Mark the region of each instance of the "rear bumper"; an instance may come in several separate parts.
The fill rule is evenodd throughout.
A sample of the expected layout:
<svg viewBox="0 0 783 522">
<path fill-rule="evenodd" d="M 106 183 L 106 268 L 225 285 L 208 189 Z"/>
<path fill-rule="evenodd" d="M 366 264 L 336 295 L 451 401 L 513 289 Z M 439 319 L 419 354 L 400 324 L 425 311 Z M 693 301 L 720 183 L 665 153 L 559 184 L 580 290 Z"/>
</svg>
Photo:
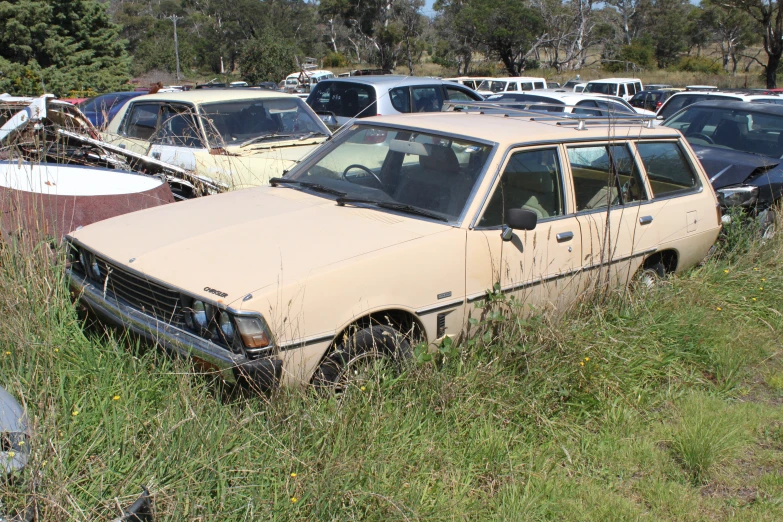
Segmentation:
<svg viewBox="0 0 783 522">
<path fill-rule="evenodd" d="M 282 360 L 271 358 L 250 360 L 243 356 L 235 354 L 207 340 L 187 331 L 162 322 L 151 316 L 145 314 L 104 293 L 83 276 L 69 270 L 68 274 L 72 291 L 83 305 L 90 310 L 104 323 L 120 327 L 152 344 L 157 344 L 184 356 L 192 358 L 203 367 L 219 371 L 225 380 L 232 382 L 246 382 L 252 386 L 268 389 L 278 385 L 282 371 Z"/>
</svg>

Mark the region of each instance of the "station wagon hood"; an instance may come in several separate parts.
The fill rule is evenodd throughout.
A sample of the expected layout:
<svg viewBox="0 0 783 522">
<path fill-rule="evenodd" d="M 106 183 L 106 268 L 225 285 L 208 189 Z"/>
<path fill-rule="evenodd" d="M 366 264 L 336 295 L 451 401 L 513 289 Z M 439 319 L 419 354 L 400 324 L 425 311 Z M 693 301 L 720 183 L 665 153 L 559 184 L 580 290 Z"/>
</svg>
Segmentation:
<svg viewBox="0 0 783 522">
<path fill-rule="evenodd" d="M 447 225 L 370 208 L 340 207 L 332 199 L 315 196 L 288 187 L 260 187 L 160 207 L 99 222 L 71 233 L 71 237 L 88 249 L 142 274 L 187 292 L 217 300 L 216 295 L 228 304 L 261 289 L 301 282 L 320 269 L 369 253 L 450 229 Z"/>
<path fill-rule="evenodd" d="M 703 166 L 715 188 L 720 188 L 743 183 L 749 178 L 768 170 L 778 165 L 780 160 L 770 157 L 722 148 L 696 145 L 692 145 L 693 149 Z"/>
</svg>

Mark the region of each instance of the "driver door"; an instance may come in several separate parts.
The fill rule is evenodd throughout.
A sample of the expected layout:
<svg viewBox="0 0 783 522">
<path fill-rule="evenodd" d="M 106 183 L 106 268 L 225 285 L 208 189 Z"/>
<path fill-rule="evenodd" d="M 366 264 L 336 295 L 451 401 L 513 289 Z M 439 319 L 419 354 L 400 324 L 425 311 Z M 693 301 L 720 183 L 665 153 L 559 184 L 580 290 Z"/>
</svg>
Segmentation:
<svg viewBox="0 0 783 522">
<path fill-rule="evenodd" d="M 518 306 L 528 312 L 531 307 L 561 306 L 576 296 L 576 288 L 572 282 L 574 274 L 578 274 L 581 239 L 577 219 L 569 213 L 568 186 L 564 173 L 561 147 L 552 147 L 515 149 L 509 154 L 473 229 L 468 232 L 466 255 L 466 291 L 468 303 L 480 303 L 488 290 L 498 288 L 505 294 L 514 297 Z M 536 213 L 538 220 L 535 230 L 515 231 L 510 241 L 504 241 L 501 236 L 506 214 L 509 208 L 527 209 Z M 474 317 L 482 315 L 483 311 L 474 304 L 467 312 Z"/>
<path fill-rule="evenodd" d="M 195 153 L 199 151 L 207 152 L 198 121 L 194 116 L 195 112 L 194 107 L 183 105 L 164 105 L 161 109 L 159 124 L 155 133 L 151 140 L 152 144 L 149 155 L 154 158 L 180 167 L 184 169 L 192 171 L 196 170 L 196 158 Z"/>
</svg>

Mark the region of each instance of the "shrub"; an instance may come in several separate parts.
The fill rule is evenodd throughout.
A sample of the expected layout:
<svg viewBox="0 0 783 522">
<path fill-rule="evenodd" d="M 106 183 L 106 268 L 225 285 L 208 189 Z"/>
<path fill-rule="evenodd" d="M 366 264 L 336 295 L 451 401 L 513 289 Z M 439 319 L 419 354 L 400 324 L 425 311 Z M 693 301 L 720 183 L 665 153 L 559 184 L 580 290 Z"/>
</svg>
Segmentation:
<svg viewBox="0 0 783 522">
<path fill-rule="evenodd" d="M 323 59 L 323 67 L 346 67 L 349 65 L 349 61 L 343 54 L 336 52 L 329 52 Z"/>
<path fill-rule="evenodd" d="M 719 62 L 703 56 L 683 56 L 674 67 L 675 70 L 682 71 L 713 74 L 719 74 L 723 72 L 723 68 Z"/>
</svg>

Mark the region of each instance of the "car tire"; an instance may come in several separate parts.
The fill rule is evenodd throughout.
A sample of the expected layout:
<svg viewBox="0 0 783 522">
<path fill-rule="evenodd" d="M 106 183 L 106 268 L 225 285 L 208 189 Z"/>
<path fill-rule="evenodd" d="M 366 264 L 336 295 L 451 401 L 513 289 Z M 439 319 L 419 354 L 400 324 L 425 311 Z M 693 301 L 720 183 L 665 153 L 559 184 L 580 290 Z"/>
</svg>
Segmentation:
<svg viewBox="0 0 783 522">
<path fill-rule="evenodd" d="M 357 331 L 349 336 L 325 357 L 315 372 L 312 381 L 316 387 L 332 390 L 336 393 L 341 394 L 352 384 L 356 384 L 368 378 L 375 365 L 379 363 L 389 363 L 392 369 L 400 371 L 406 361 L 412 358 L 412 349 L 409 341 L 403 334 L 391 327 L 382 325 L 375 325 Z"/>
<path fill-rule="evenodd" d="M 642 288 L 649 289 L 656 287 L 665 276 L 666 272 L 665 267 L 662 262 L 658 261 L 658 262 L 648 267 L 644 267 L 638 272 L 637 281 Z"/>
</svg>

